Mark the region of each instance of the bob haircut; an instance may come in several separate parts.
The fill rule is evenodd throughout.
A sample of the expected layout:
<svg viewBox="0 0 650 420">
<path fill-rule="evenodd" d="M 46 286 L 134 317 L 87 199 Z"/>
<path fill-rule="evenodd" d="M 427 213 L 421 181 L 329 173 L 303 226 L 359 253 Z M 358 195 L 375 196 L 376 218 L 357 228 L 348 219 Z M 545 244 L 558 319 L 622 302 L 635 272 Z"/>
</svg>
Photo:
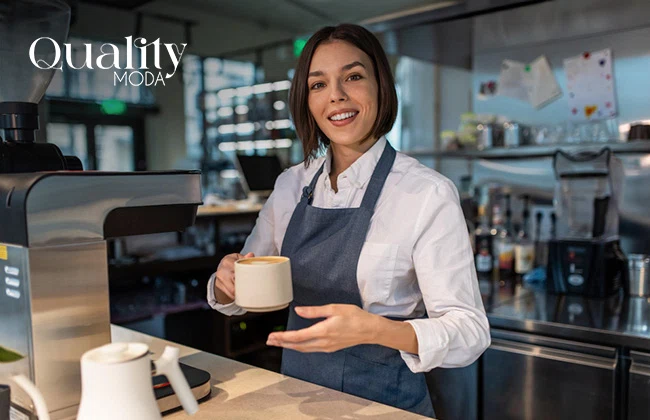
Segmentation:
<svg viewBox="0 0 650 420">
<path fill-rule="evenodd" d="M 378 138 L 389 132 L 393 126 L 396 118 L 398 106 L 394 79 L 385 52 L 376 37 L 368 30 L 360 26 L 352 24 L 339 24 L 341 25 L 324 27 L 309 38 L 298 60 L 289 96 L 289 104 L 290 110 L 298 136 L 302 141 L 305 167 L 315 157 L 320 149 L 328 146 L 330 141 L 318 126 L 309 109 L 308 100 L 309 93 L 308 84 L 309 69 L 314 52 L 320 44 L 338 40 L 347 42 L 359 49 L 369 56 L 373 65 L 374 73 L 378 86 L 378 114 L 373 126 L 370 131 L 363 140 L 370 138 Z"/>
</svg>

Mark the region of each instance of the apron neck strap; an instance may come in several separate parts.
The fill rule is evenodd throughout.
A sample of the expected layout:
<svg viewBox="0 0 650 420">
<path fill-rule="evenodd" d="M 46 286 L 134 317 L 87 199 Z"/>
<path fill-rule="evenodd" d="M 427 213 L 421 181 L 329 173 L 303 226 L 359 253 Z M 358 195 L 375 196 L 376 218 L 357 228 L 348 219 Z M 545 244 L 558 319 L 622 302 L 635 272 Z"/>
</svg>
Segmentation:
<svg viewBox="0 0 650 420">
<path fill-rule="evenodd" d="M 387 140 L 386 145 L 369 181 L 368 186 L 360 206 L 373 210 L 381 192 L 386 179 L 393 165 L 396 155 L 395 150 Z M 301 200 L 306 200 L 310 205 L 313 199 L 313 192 L 316 186 L 318 180 L 324 169 L 325 161 L 314 175 L 309 185 L 304 187 L 302 193 Z"/>
<path fill-rule="evenodd" d="M 319 169 L 315 174 L 311 181 L 309 185 L 304 187 L 303 190 L 301 200 L 307 200 L 308 203 L 311 204 L 313 199 L 313 192 L 316 186 L 318 179 L 324 170 L 325 162 L 324 162 Z"/>
<path fill-rule="evenodd" d="M 386 141 L 385 147 L 369 181 L 368 185 L 361 204 L 361 208 L 366 208 L 373 211 L 377 202 L 388 175 L 393 165 L 396 155 L 396 151 L 388 141 Z"/>
</svg>

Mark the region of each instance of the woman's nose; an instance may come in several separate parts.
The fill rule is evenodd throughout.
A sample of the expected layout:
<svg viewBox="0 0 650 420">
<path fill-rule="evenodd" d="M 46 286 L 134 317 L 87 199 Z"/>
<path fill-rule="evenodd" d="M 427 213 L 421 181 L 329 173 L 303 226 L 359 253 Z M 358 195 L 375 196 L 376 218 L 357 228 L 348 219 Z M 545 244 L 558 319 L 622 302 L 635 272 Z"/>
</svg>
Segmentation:
<svg viewBox="0 0 650 420">
<path fill-rule="evenodd" d="M 348 98 L 346 93 L 343 87 L 340 83 L 336 83 L 332 85 L 332 89 L 330 93 L 330 103 L 334 103 L 338 101 L 344 101 Z"/>
</svg>

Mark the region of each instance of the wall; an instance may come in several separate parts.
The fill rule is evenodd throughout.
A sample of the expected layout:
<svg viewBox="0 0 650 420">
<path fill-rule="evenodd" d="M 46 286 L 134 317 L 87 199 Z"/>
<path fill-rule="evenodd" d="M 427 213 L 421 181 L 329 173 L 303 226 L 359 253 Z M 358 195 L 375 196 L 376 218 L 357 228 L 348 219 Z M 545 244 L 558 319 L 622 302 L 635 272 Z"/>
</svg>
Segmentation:
<svg viewBox="0 0 650 420">
<path fill-rule="evenodd" d="M 178 4 L 154 2 L 141 9 L 154 13 L 181 17 L 199 22 L 191 31 L 192 39 L 186 49 L 185 54 L 196 54 L 208 56 L 216 56 L 231 51 L 290 38 L 289 32 L 261 27 L 252 23 L 226 17 L 211 9 L 193 10 L 185 8 Z M 160 85 L 155 89 L 156 100 L 161 112 L 157 115 L 148 117 L 146 123 L 146 134 L 148 169 L 153 170 L 172 169 L 180 166 L 180 161 L 185 155 L 185 122 L 183 86 L 179 71 L 173 78 L 167 81 L 164 87 Z M 79 3 L 77 20 L 71 31 L 71 35 L 110 42 L 124 42 L 124 37 L 135 34 L 135 13 L 110 8 Z M 142 22 L 141 35 L 150 40 L 160 38 L 161 42 L 180 43 L 185 42 L 183 26 L 149 17 L 145 17 Z M 170 66 L 169 61 L 161 63 Z"/>
<path fill-rule="evenodd" d="M 501 62 L 506 58 L 528 63 L 543 53 L 547 57 L 562 89 L 566 89 L 566 79 L 563 69 L 563 59 L 589 51 L 611 48 L 614 56 L 614 67 L 613 72 L 619 109 L 618 123 L 623 124 L 650 117 L 650 104 L 647 100 L 647 94 L 650 90 L 650 49 L 647 44 L 650 37 L 650 3 L 646 0 L 555 0 L 555 1 L 476 18 L 474 22 L 473 89 L 476 93 L 481 82 L 498 79 Z M 569 109 L 566 95 L 536 112 L 530 105 L 510 98 L 496 97 L 481 102 L 474 94 L 473 106 L 475 112 L 505 115 L 522 123 L 551 124 L 562 123 L 568 119 Z"/>
</svg>

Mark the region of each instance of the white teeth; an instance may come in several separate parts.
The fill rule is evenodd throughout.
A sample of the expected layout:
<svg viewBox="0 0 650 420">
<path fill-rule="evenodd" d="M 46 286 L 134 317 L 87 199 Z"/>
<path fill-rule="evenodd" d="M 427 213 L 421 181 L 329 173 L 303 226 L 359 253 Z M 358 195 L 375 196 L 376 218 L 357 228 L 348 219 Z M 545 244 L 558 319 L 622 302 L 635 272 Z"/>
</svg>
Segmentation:
<svg viewBox="0 0 650 420">
<path fill-rule="evenodd" d="M 348 112 L 346 113 L 336 114 L 333 116 L 329 118 L 334 121 L 339 121 L 350 118 L 356 115 L 358 113 L 356 112 Z"/>
</svg>

